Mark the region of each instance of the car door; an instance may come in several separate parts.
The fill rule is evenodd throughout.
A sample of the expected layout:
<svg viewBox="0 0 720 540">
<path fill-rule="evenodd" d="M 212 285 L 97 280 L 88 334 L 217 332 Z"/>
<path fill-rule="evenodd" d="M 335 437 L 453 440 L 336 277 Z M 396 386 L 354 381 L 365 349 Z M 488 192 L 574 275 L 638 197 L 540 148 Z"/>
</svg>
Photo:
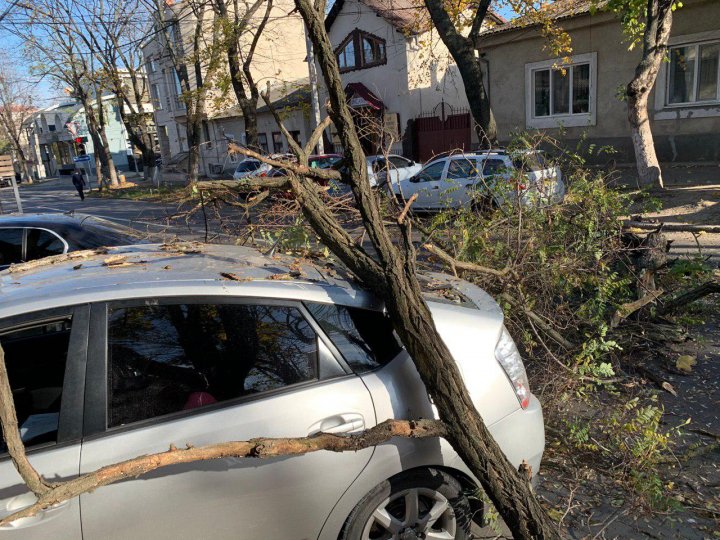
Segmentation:
<svg viewBox="0 0 720 540">
<path fill-rule="evenodd" d="M 423 169 L 406 184 L 402 184 L 404 192 L 404 187 L 408 185 L 410 193 L 403 192 L 404 197 L 408 199 L 416 192 L 418 196 L 413 207 L 417 209 L 433 209 L 438 208 L 441 204 L 441 188 L 443 184 L 444 173 L 447 165 L 447 160 L 443 159 L 432 163 L 428 165 Z"/>
<path fill-rule="evenodd" d="M 480 174 L 477 168 L 477 160 L 475 156 L 461 156 L 452 157 L 449 162 L 446 177 L 445 187 L 443 191 L 444 204 L 452 208 L 469 207 L 475 197 L 474 191 L 477 189 L 477 184 Z"/>
<path fill-rule="evenodd" d="M 68 246 L 67 242 L 54 232 L 46 229 L 38 228 L 28 228 L 26 231 L 26 253 L 25 257 L 27 261 L 54 255 L 62 254 L 67 252 Z"/>
<path fill-rule="evenodd" d="M 415 166 L 415 170 L 420 169 L 412 161 L 397 155 L 391 155 L 387 158 L 390 165 L 390 177 L 393 184 L 397 184 L 399 182 L 407 179 L 413 175 L 413 166 Z"/>
<path fill-rule="evenodd" d="M 516 187 L 513 181 L 514 169 L 510 160 L 505 156 L 487 157 L 482 163 L 482 177 L 483 189 L 487 190 L 491 192 L 496 203 L 501 204 L 505 202 L 514 200 L 516 196 Z"/>
<path fill-rule="evenodd" d="M 57 310 L 0 320 L 0 342 L 3 346 L 8 376 L 15 403 L 21 437 L 27 448 L 29 460 L 42 476 L 53 481 L 69 480 L 77 476 L 79 469 L 81 444 L 85 362 L 89 312 L 88 305 L 72 309 Z M 0 537 L 17 540 L 45 540 L 49 538 L 82 540 L 79 499 L 74 498 L 41 512 L 34 516 L 16 521 L 0 528 Z M 18 475 L 0 438 L 0 517 L 5 517 L 33 503 L 35 498 Z"/>
<path fill-rule="evenodd" d="M 172 443 L 179 448 L 260 437 L 302 437 L 322 431 L 354 433 L 376 424 L 372 399 L 359 377 L 342 368 L 331 351 L 332 346 L 301 303 L 183 298 L 158 300 L 148 299 L 93 307 L 93 336 L 88 374 L 93 406 L 85 419 L 88 435 L 83 444 L 81 470 L 85 472 L 143 454 L 166 451 Z M 306 455 L 257 460 L 229 458 L 171 466 L 81 496 L 83 540 L 154 538 L 267 538 L 298 539 L 316 538 L 333 506 L 371 459 L 373 448 L 354 453 L 317 452 Z"/>
</svg>

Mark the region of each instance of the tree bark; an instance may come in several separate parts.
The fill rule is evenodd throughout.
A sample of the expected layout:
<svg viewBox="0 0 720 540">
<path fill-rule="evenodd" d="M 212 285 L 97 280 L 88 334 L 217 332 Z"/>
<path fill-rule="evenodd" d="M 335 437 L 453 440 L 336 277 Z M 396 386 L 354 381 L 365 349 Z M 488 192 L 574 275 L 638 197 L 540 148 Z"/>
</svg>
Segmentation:
<svg viewBox="0 0 720 540">
<path fill-rule="evenodd" d="M 497 127 L 485 86 L 483 73 L 480 63 L 475 51 L 475 40 L 481 29 L 482 23 L 488 11 L 490 0 L 481 0 L 477 5 L 470 34 L 466 37 L 457 29 L 446 9 L 445 3 L 441 0 L 423 0 L 430 14 L 434 26 L 458 67 L 475 125 L 475 129 L 482 148 L 490 148 L 497 143 Z"/>
<path fill-rule="evenodd" d="M 636 68 L 634 77 L 627 87 L 628 118 L 631 128 L 631 136 L 635 153 L 640 184 L 664 188 L 661 169 L 656 155 L 648 111 L 648 101 L 650 93 L 655 84 L 658 72 L 663 61 L 666 57 L 672 22 L 672 8 L 673 0 L 647 0 L 645 31 L 643 37 L 643 52 L 641 61 Z"/>
<path fill-rule="evenodd" d="M 470 398 L 459 370 L 435 326 L 430 311 L 422 297 L 415 270 L 415 255 L 408 224 L 399 226 L 403 235 L 404 251 L 395 246 L 384 226 L 376 195 L 370 187 L 365 159 L 343 88 L 337 62 L 324 25 L 324 14 L 315 7 L 311 0 L 294 0 L 304 20 L 314 47 L 330 98 L 330 114 L 345 152 L 346 172 L 343 177 L 351 187 L 359 208 L 365 228 L 377 255 L 377 261 L 358 254 L 359 248 L 347 244 L 347 233 L 334 234 L 339 227 L 332 216 L 321 208 L 322 202 L 314 191 L 303 188 L 301 181 L 291 179 L 304 213 L 318 235 L 367 287 L 384 300 L 397 332 L 415 363 L 423 381 L 447 427 L 447 439 L 477 478 L 516 538 L 559 538 L 559 533 L 532 492 L 528 483 L 509 462 L 488 430 Z"/>
</svg>

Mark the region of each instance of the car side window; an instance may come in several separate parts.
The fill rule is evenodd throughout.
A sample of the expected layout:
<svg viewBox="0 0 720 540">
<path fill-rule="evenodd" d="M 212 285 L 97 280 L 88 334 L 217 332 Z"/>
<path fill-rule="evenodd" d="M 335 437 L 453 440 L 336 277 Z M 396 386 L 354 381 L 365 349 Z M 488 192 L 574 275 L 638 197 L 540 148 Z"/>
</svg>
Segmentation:
<svg viewBox="0 0 720 540">
<path fill-rule="evenodd" d="M 65 251 L 65 246 L 61 239 L 55 234 L 45 230 L 32 228 L 27 231 L 26 245 L 27 253 L 26 257 L 28 261 L 48 256 L 61 254 Z"/>
<path fill-rule="evenodd" d="M 449 162 L 447 176 L 448 179 L 457 179 L 472 178 L 478 176 L 478 172 L 476 168 L 476 163 L 474 159 L 462 158 L 454 159 Z"/>
<path fill-rule="evenodd" d="M 218 304 L 173 304 L 110 308 L 108 330 L 108 427 L 114 427 L 168 414 L 261 393 L 316 379 L 318 375 L 317 335 L 297 308 L 271 305 Z"/>
<path fill-rule="evenodd" d="M 436 181 L 441 180 L 445 166 L 445 161 L 443 160 L 432 164 L 428 166 L 423 170 L 418 173 L 417 178 L 419 182 L 423 182 Z"/>
<path fill-rule="evenodd" d="M 389 156 L 388 160 L 394 168 L 404 168 L 410 166 L 410 162 L 404 158 L 397 156 Z"/>
<path fill-rule="evenodd" d="M 0 266 L 4 266 L 22 262 L 22 252 L 23 232 L 23 228 L 2 228 L 0 231 Z"/>
<path fill-rule="evenodd" d="M 493 176 L 497 174 L 502 174 L 508 172 L 508 168 L 505 162 L 501 159 L 486 159 L 483 164 L 483 176 L 488 177 Z"/>
<path fill-rule="evenodd" d="M 382 312 L 330 304 L 308 303 L 307 307 L 322 329 L 328 336 L 354 372 L 366 372 L 389 363 L 401 352 L 402 346 L 394 333 L 393 327 L 388 317 Z"/>
<path fill-rule="evenodd" d="M 71 321 L 69 317 L 57 321 L 25 326 L 21 328 L 0 333 L 0 342 L 5 352 L 5 360 L 22 440 L 29 447 L 40 444 L 57 442 L 61 401 L 71 329 Z M 4 439 L 0 439 L 0 453 L 7 450 Z"/>
</svg>

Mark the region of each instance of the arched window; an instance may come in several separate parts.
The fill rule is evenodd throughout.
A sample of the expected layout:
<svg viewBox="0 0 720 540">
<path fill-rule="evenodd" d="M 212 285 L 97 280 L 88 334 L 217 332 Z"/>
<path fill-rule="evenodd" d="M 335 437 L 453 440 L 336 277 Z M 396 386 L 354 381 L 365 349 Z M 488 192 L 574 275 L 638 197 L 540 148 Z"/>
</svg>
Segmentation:
<svg viewBox="0 0 720 540">
<path fill-rule="evenodd" d="M 386 47 L 385 40 L 371 34 L 356 29 L 349 35 L 345 39 L 336 50 L 336 55 L 341 73 L 361 69 L 363 69 L 385 64 L 387 60 L 386 55 Z"/>
</svg>

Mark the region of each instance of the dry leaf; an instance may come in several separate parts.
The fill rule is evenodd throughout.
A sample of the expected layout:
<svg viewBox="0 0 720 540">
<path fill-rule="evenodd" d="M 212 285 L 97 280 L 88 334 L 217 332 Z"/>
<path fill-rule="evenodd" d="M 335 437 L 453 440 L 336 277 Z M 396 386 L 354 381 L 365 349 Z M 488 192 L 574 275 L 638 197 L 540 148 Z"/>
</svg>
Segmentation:
<svg viewBox="0 0 720 540">
<path fill-rule="evenodd" d="M 114 255 L 103 260 L 103 265 L 108 266 L 115 266 L 122 265 L 127 263 L 127 255 Z"/>
<path fill-rule="evenodd" d="M 665 381 L 664 381 L 661 386 L 665 390 L 670 393 L 674 396 L 677 397 L 677 393 L 674 388 L 669 382 Z"/>
<path fill-rule="evenodd" d="M 676 361 L 676 368 L 684 372 L 688 373 L 692 372 L 692 368 L 697 364 L 696 358 L 692 356 L 686 355 L 680 355 Z"/>
<path fill-rule="evenodd" d="M 246 281 L 250 281 L 253 279 L 251 278 L 244 278 L 233 273 L 229 273 L 223 272 L 219 274 L 224 278 L 233 281 L 243 282 Z"/>
</svg>

